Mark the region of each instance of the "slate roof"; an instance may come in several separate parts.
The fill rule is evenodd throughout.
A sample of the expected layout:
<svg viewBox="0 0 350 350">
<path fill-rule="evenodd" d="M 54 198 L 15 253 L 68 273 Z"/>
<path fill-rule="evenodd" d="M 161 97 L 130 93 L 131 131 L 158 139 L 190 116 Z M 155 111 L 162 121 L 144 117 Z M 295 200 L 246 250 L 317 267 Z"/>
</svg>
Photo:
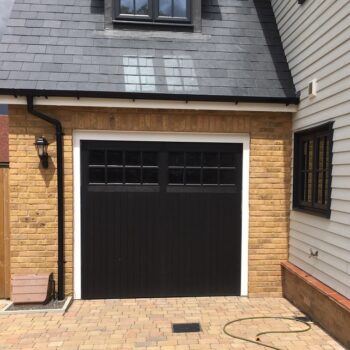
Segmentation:
<svg viewBox="0 0 350 350">
<path fill-rule="evenodd" d="M 12 7 L 14 0 L 1 0 L 0 3 L 0 40 L 4 31 L 5 31 L 8 19 L 11 12 Z"/>
<path fill-rule="evenodd" d="M 104 0 L 15 0 L 7 31 L 0 45 L 0 89 L 35 90 L 57 92 L 80 92 L 92 95 L 96 93 L 125 94 L 140 94 L 162 96 L 180 96 L 218 98 L 290 99 L 296 99 L 295 89 L 282 46 L 271 5 L 269 0 L 202 0 L 202 31 L 198 33 L 150 30 L 128 30 L 122 29 L 104 30 Z"/>
</svg>

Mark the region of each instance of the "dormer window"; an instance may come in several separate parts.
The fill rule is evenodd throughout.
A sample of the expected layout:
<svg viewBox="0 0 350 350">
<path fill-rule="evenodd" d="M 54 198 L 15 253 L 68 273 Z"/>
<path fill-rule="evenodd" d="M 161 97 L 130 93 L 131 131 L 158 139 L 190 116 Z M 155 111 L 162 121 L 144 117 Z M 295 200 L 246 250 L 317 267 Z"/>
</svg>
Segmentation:
<svg viewBox="0 0 350 350">
<path fill-rule="evenodd" d="M 116 0 L 116 19 L 123 21 L 138 21 L 157 24 L 169 22 L 186 23 L 191 23 L 191 0 Z"/>
</svg>

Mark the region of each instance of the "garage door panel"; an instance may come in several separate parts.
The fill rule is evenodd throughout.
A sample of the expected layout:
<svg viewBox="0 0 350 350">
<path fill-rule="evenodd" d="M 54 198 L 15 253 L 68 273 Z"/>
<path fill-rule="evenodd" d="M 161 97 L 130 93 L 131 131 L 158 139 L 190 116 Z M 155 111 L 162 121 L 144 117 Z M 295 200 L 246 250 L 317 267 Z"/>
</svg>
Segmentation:
<svg viewBox="0 0 350 350">
<path fill-rule="evenodd" d="M 115 290 L 119 290 L 120 286 L 120 277 L 118 273 L 118 258 L 120 255 L 120 234 L 123 221 L 121 202 L 121 198 L 116 197 L 110 193 L 104 194 L 93 192 L 86 195 L 86 202 L 90 204 L 84 209 L 86 218 L 82 226 L 82 232 L 84 232 L 82 243 L 82 289 L 84 298 L 103 298 L 106 292 L 107 297 L 112 297 Z M 103 201 L 105 205 L 101 205 Z"/>
<path fill-rule="evenodd" d="M 122 287 L 118 293 L 118 297 L 135 297 L 139 294 L 146 296 L 150 296 L 157 285 L 159 277 L 158 269 L 161 264 L 161 256 L 158 252 L 161 247 L 159 240 L 159 233 L 160 231 L 157 218 L 154 214 L 158 212 L 160 206 L 159 199 L 159 195 L 154 193 L 145 193 L 134 192 L 123 194 L 126 198 L 123 202 L 126 209 L 127 225 L 126 229 L 121 233 L 122 239 L 122 256 L 120 269 L 122 276 Z"/>
<path fill-rule="evenodd" d="M 228 295 L 240 295 L 241 227 L 241 182 L 242 146 L 221 144 L 169 144 L 165 143 L 85 142 L 82 148 L 82 298 L 117 298 Z M 104 183 L 94 183 L 90 181 L 89 169 L 96 166 L 105 167 Z M 122 184 L 108 183 L 108 171 L 114 167 L 124 168 Z M 131 184 L 126 181 L 125 170 L 139 166 L 141 174 L 138 183 Z M 142 173 L 145 169 L 157 169 L 157 183 L 149 184 L 144 182 Z M 169 173 L 172 166 L 183 171 L 183 177 L 175 184 L 171 184 Z M 95 159 L 89 153 L 95 150 L 103 151 L 104 164 L 91 164 L 91 159 Z M 216 171 L 216 183 L 206 184 L 204 180 L 206 170 Z M 188 168 L 198 172 L 188 184 L 187 174 Z M 222 180 L 225 170 L 231 171 L 226 180 Z"/>
</svg>

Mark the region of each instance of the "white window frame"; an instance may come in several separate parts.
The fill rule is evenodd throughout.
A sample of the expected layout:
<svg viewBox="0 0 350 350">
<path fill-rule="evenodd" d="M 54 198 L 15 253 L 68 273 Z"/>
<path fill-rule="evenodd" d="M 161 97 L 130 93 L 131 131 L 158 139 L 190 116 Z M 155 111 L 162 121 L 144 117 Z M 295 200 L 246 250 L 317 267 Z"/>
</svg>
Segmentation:
<svg viewBox="0 0 350 350">
<path fill-rule="evenodd" d="M 178 142 L 183 142 L 220 143 L 239 143 L 243 145 L 242 185 L 242 230 L 241 253 L 241 296 L 248 296 L 248 250 L 249 228 L 249 172 L 250 150 L 250 138 L 249 134 L 212 133 L 148 132 L 95 131 L 83 130 L 75 130 L 73 133 L 73 169 L 74 203 L 74 255 L 73 268 L 74 284 L 74 299 L 81 299 L 81 141 L 86 140 L 121 141 Z"/>
</svg>

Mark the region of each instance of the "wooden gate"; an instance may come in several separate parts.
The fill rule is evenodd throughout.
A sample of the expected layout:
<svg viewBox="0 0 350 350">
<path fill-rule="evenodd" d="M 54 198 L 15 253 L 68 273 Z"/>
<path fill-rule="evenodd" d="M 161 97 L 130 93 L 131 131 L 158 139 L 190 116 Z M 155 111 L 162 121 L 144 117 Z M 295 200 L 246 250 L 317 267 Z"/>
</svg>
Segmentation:
<svg viewBox="0 0 350 350">
<path fill-rule="evenodd" d="M 10 263 L 9 238 L 9 204 L 8 181 L 8 167 L 0 167 L 0 298 L 8 298 L 10 295 L 10 271 L 9 267 Z"/>
</svg>

